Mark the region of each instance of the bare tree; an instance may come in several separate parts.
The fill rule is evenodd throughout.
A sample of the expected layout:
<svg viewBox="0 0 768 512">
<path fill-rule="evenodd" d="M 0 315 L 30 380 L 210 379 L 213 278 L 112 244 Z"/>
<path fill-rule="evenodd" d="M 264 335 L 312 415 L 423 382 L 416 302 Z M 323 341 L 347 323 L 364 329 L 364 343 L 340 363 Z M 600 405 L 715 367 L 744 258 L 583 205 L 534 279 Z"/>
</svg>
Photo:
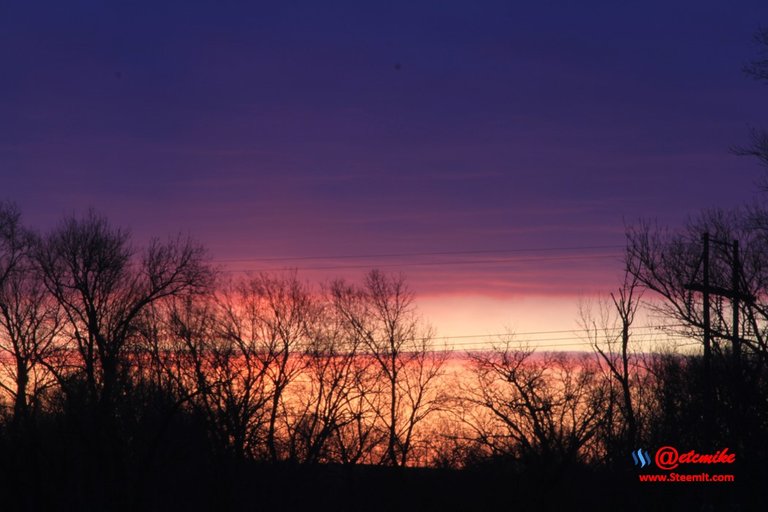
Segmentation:
<svg viewBox="0 0 768 512">
<path fill-rule="evenodd" d="M 373 464 L 381 462 L 381 457 L 377 455 L 379 447 L 386 443 L 388 433 L 379 423 L 379 412 L 383 409 L 384 398 L 380 392 L 381 387 L 375 360 L 361 349 L 350 363 L 348 376 L 350 388 L 342 397 L 341 422 L 337 422 L 329 443 L 329 453 L 339 462 L 346 464 L 368 463 Z"/>
<path fill-rule="evenodd" d="M 580 323 L 600 360 L 601 367 L 605 369 L 609 383 L 609 397 L 605 411 L 605 429 L 607 436 L 607 444 L 615 445 L 618 440 L 619 446 L 607 446 L 609 453 L 623 453 L 637 445 L 640 430 L 637 397 L 644 380 L 639 353 L 631 346 L 632 326 L 641 303 L 642 292 L 636 276 L 625 271 L 624 280 L 618 291 L 610 293 L 610 302 L 598 302 L 596 311 L 584 303 L 580 304 Z M 614 408 L 618 408 L 619 418 L 614 413 Z M 614 393 L 614 383 L 618 388 L 618 393 Z"/>
<path fill-rule="evenodd" d="M 230 452 L 238 458 L 262 455 L 268 421 L 268 406 L 273 395 L 268 382 L 267 371 L 274 354 L 262 351 L 258 339 L 253 337 L 252 324 L 238 311 L 224 309 L 209 297 L 191 301 L 175 301 L 170 315 L 171 353 L 173 359 L 167 370 L 180 393 L 200 416 L 204 417 L 215 445 L 218 449 Z"/>
<path fill-rule="evenodd" d="M 361 341 L 344 328 L 343 320 L 330 302 L 326 302 L 317 312 L 311 325 L 310 344 L 306 347 L 302 356 L 304 360 L 303 373 L 290 393 L 297 404 L 293 421 L 290 425 L 290 458 L 306 462 L 347 462 L 360 456 L 359 443 L 354 442 L 357 436 L 349 436 L 349 430 L 352 425 L 362 426 L 362 417 L 364 412 L 354 405 L 360 405 L 365 392 L 366 374 L 370 373 L 369 359 L 361 353 Z M 360 432 L 363 436 L 363 448 L 367 429 Z"/>
<path fill-rule="evenodd" d="M 278 417 L 285 404 L 285 390 L 303 370 L 303 364 L 300 355 L 310 343 L 311 329 L 310 325 L 316 317 L 316 310 L 307 287 L 299 281 L 295 273 L 287 277 L 274 277 L 263 274 L 246 284 L 242 294 L 246 300 L 255 301 L 259 314 L 258 319 L 260 335 L 269 353 L 273 354 L 273 363 L 267 367 L 267 374 L 272 386 L 272 402 L 270 406 L 267 445 L 271 459 L 276 462 L 279 458 L 277 438 Z"/>
<path fill-rule="evenodd" d="M 59 328 L 59 317 L 57 304 L 47 295 L 38 271 L 31 257 L 34 240 L 33 235 L 21 226 L 19 213 L 13 207 L 0 204 L 0 387 L 10 394 L 13 401 L 13 424 L 18 427 L 24 425 L 29 415 L 30 402 L 36 403 L 40 393 L 55 383 L 48 369 L 55 365 L 57 348 L 54 342 Z"/>
<path fill-rule="evenodd" d="M 385 407 L 377 412 L 387 431 L 386 447 L 380 461 L 395 466 L 407 465 L 416 440 L 417 426 L 438 409 L 441 399 L 436 389 L 447 355 L 444 351 L 433 350 L 431 330 L 423 327 L 415 311 L 413 294 L 406 285 L 403 277 L 388 277 L 376 269 L 367 274 L 364 285 L 360 288 L 351 287 L 341 282 L 335 283 L 332 291 L 335 304 L 355 336 L 359 337 L 377 367 L 384 387 L 380 392 Z"/>
<path fill-rule="evenodd" d="M 508 340 L 503 346 L 492 351 L 469 354 L 474 378 L 470 384 L 464 386 L 463 393 L 466 404 L 462 413 L 463 422 L 469 429 L 469 441 L 483 447 L 489 454 L 513 456 L 528 464 L 563 466 L 586 459 L 586 449 L 593 440 L 601 423 L 606 395 L 593 360 L 586 355 L 578 356 L 561 353 L 534 354 L 533 350 L 515 349 Z"/>
<path fill-rule="evenodd" d="M 222 316 L 220 327 L 222 342 L 233 344 L 238 348 L 243 359 L 241 365 L 251 381 L 258 382 L 258 401 L 265 400 L 266 429 L 264 442 L 269 460 L 276 461 L 285 456 L 285 447 L 281 444 L 286 440 L 289 421 L 285 391 L 303 369 L 302 351 L 310 344 L 311 326 L 316 316 L 316 309 L 308 289 L 294 273 L 287 276 L 272 276 L 264 274 L 237 283 L 220 301 Z"/>
<path fill-rule="evenodd" d="M 104 413 L 111 414 L 128 370 L 125 366 L 126 352 L 136 333 L 136 323 L 142 311 L 152 303 L 169 297 L 204 291 L 210 282 L 210 270 L 203 262 L 204 250 L 191 241 L 178 238 L 165 243 L 153 239 L 146 250 L 139 254 L 130 246 L 130 237 L 126 231 L 111 226 L 108 221 L 91 210 L 83 217 L 70 216 L 41 242 L 36 255 L 46 287 L 62 308 L 66 319 L 66 330 L 80 358 L 90 400 L 98 405 Z"/>
<path fill-rule="evenodd" d="M 644 221 L 628 229 L 627 270 L 641 286 L 653 292 L 651 306 L 655 311 L 672 320 L 675 333 L 704 340 L 704 329 L 709 328 L 713 355 L 722 354 L 733 343 L 734 317 L 738 317 L 739 346 L 768 362 L 768 306 L 765 302 L 768 279 L 768 212 L 760 206 L 730 211 L 710 210 L 693 219 L 680 231 L 672 231 Z M 712 241 L 707 265 L 709 285 L 712 290 L 730 290 L 735 288 L 741 299 L 737 305 L 739 315 L 734 315 L 732 298 L 721 292 L 711 294 L 709 312 L 705 311 L 703 295 L 694 285 L 701 285 L 704 269 L 702 236 L 706 232 Z M 735 261 L 731 243 L 734 239 L 739 241 L 739 259 Z M 734 265 L 738 270 L 738 282 L 733 282 Z"/>
<path fill-rule="evenodd" d="M 639 224 L 628 231 L 627 263 L 629 271 L 643 287 L 653 292 L 653 308 L 670 320 L 670 330 L 702 343 L 703 356 L 686 358 L 687 373 L 697 384 L 686 390 L 688 411 L 703 424 L 695 430 L 700 442 L 711 443 L 726 439 L 743 448 L 761 445 L 744 426 L 763 422 L 761 403 L 765 400 L 763 381 L 768 362 L 768 245 L 768 211 L 757 206 L 728 211 L 714 210 L 704 212 L 677 231 L 665 230 L 648 223 Z M 666 371 L 678 363 L 673 359 L 655 367 L 662 369 L 653 377 L 665 387 L 660 397 L 671 397 L 675 394 L 665 392 L 677 386 L 675 371 Z M 664 398 L 658 408 L 667 415 L 656 423 L 664 425 L 677 414 L 671 401 Z M 738 253 L 734 249 L 733 240 L 738 241 Z M 709 247 L 705 258 L 704 245 Z M 687 424 L 693 423 L 689 416 Z"/>
<path fill-rule="evenodd" d="M 744 72 L 756 80 L 768 82 L 768 29 L 764 28 L 755 33 L 755 40 L 759 47 L 760 56 L 755 60 L 751 62 L 744 67 Z M 763 165 L 768 165 L 768 133 L 765 129 L 753 128 L 751 131 L 751 141 L 749 145 L 745 146 L 738 146 L 734 148 L 734 153 L 742 155 L 757 157 Z M 763 188 L 768 187 L 768 182 L 764 182 Z"/>
</svg>

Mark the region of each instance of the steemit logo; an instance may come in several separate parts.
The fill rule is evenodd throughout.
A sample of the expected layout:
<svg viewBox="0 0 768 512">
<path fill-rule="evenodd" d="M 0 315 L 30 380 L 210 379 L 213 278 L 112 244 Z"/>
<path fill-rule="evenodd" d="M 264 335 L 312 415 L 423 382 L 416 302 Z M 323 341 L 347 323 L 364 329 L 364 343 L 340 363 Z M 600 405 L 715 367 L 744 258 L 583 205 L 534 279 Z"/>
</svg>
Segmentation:
<svg viewBox="0 0 768 512">
<path fill-rule="evenodd" d="M 631 452 L 632 457 L 635 465 L 639 465 L 642 468 L 651 464 L 652 460 L 649 454 L 646 450 L 638 449 L 638 450 Z"/>
</svg>

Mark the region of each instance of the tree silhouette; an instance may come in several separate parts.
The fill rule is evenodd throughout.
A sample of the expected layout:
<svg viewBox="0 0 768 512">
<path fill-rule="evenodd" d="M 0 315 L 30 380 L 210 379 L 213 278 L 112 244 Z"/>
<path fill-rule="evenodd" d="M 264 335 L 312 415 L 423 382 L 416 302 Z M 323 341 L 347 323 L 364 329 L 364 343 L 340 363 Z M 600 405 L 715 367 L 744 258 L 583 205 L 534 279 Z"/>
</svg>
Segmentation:
<svg viewBox="0 0 768 512">
<path fill-rule="evenodd" d="M 515 348 L 509 341 L 491 352 L 470 353 L 473 378 L 464 388 L 466 405 L 463 414 L 463 421 L 469 428 L 469 438 L 493 456 L 511 456 L 529 468 L 558 473 L 570 465 L 588 459 L 586 448 L 594 439 L 601 424 L 608 396 L 593 359 L 586 355 L 570 357 L 563 353 L 548 353 L 536 354 L 531 350 Z"/>
<path fill-rule="evenodd" d="M 13 424 L 16 429 L 26 426 L 30 411 L 30 403 L 38 403 L 40 393 L 54 384 L 53 376 L 49 370 L 58 366 L 56 338 L 60 324 L 59 307 L 45 292 L 40 273 L 36 267 L 32 255 L 35 242 L 33 235 L 21 226 L 19 214 L 14 207 L 0 204 L 0 387 L 10 394 L 13 401 Z"/>
<path fill-rule="evenodd" d="M 647 222 L 629 229 L 625 282 L 598 310 L 585 311 L 582 320 L 595 354 L 535 353 L 512 342 L 459 357 L 453 379 L 446 379 L 448 352 L 433 344 L 432 333 L 417 314 L 414 296 L 402 277 L 370 271 L 360 285 L 337 280 L 318 292 L 293 274 L 262 274 L 222 282 L 204 262 L 202 249 L 186 240 L 153 241 L 145 251 L 134 250 L 127 234 L 94 213 L 65 219 L 61 226 L 42 239 L 24 229 L 13 206 L 0 206 L 0 386 L 13 403 L 0 421 L 0 484 L 9 490 L 9 508 L 48 509 L 62 494 L 70 497 L 64 508 L 78 509 L 118 503 L 125 508 L 160 508 L 166 488 L 190 487 L 185 503 L 210 508 L 236 484 L 239 494 L 267 496 L 265 503 L 277 506 L 300 485 L 322 477 L 302 499 L 303 504 L 333 489 L 362 487 L 361 498 L 375 485 L 393 489 L 391 505 L 405 499 L 404 483 L 424 493 L 420 474 L 469 483 L 468 497 L 478 489 L 506 492 L 512 477 L 518 492 L 534 504 L 545 490 L 554 502 L 569 500 L 558 492 L 588 473 L 608 477 L 626 467 L 628 450 L 672 442 L 709 451 L 715 443 L 732 447 L 750 473 L 759 479 L 768 449 L 765 439 L 767 385 L 768 283 L 768 212 L 760 208 L 706 212 L 679 231 L 662 230 Z M 704 326 L 702 302 L 689 286 L 701 271 L 701 231 L 717 239 L 741 241 L 737 287 L 744 297 L 735 316 L 727 298 L 712 299 L 713 364 L 707 366 L 700 355 L 637 354 L 630 338 L 641 295 L 655 300 L 655 311 L 667 315 L 675 332 L 700 337 Z M 712 249 L 709 268 L 712 287 L 732 286 L 734 254 L 724 245 Z M 732 321 L 736 315 L 743 349 L 741 364 L 731 365 Z M 401 468 L 424 465 L 463 468 L 460 472 L 415 472 Z M 703 418 L 711 420 L 712 438 L 701 435 Z M 707 382 L 713 387 L 716 406 L 708 410 Z M 349 466 L 336 474 L 335 462 Z M 617 495 L 630 488 L 619 484 Z"/>
<path fill-rule="evenodd" d="M 733 287 L 733 266 L 737 264 L 739 279 L 735 290 L 745 299 L 739 302 L 739 344 L 760 358 L 764 363 L 768 361 L 768 346 L 766 337 L 768 326 L 768 305 L 765 300 L 768 283 L 768 260 L 765 256 L 768 246 L 768 211 L 761 207 L 753 207 L 733 211 L 709 210 L 690 220 L 683 230 L 677 231 L 662 228 L 647 222 L 642 222 L 628 229 L 627 268 L 639 284 L 655 293 L 663 300 L 651 303 L 657 312 L 673 320 L 671 329 L 680 334 L 702 339 L 706 325 L 703 302 L 699 291 L 691 289 L 691 284 L 701 280 L 703 269 L 701 236 L 708 232 L 711 239 L 721 241 L 712 245 L 709 261 L 709 282 L 713 289 L 727 290 Z M 724 295 L 712 293 L 709 328 L 712 334 L 712 345 L 715 356 L 724 354 L 733 343 L 733 322 L 732 299 Z M 737 239 L 740 244 L 739 262 L 735 262 L 730 242 Z"/>
<path fill-rule="evenodd" d="M 768 29 L 763 28 L 755 34 L 755 40 L 759 47 L 760 57 L 748 64 L 744 68 L 744 72 L 756 80 L 768 82 Z M 733 149 L 738 154 L 749 156 L 753 156 L 759 159 L 764 165 L 768 165 L 768 133 L 765 129 L 753 128 L 751 132 L 751 143 L 746 146 L 739 146 Z"/>
<path fill-rule="evenodd" d="M 46 288 L 62 308 L 66 318 L 64 332 L 73 343 L 81 362 L 89 398 L 107 417 L 112 414 L 128 369 L 125 365 L 129 345 L 135 338 L 137 322 L 143 310 L 153 303 L 165 298 L 204 291 L 210 283 L 210 271 L 203 261 L 204 250 L 190 240 L 177 239 L 164 243 L 153 239 L 146 250 L 138 255 L 131 246 L 128 232 L 112 227 L 105 218 L 91 210 L 82 217 L 70 216 L 39 244 L 36 256 Z"/>
<path fill-rule="evenodd" d="M 394 466 L 407 465 L 416 437 L 417 426 L 438 409 L 440 400 L 435 388 L 447 356 L 445 352 L 432 351 L 431 332 L 422 326 L 414 309 L 413 294 L 408 288 L 403 277 L 390 277 L 375 269 L 367 274 L 363 287 L 358 288 L 350 287 L 341 282 L 335 284 L 332 292 L 335 303 L 351 330 L 362 342 L 378 370 L 382 387 L 377 394 L 382 401 L 371 402 L 384 426 L 387 435 L 386 445 L 381 461 Z"/>
<path fill-rule="evenodd" d="M 320 306 L 311 325 L 310 344 L 306 347 L 302 356 L 305 362 L 301 382 L 292 390 L 296 406 L 289 438 L 291 459 L 309 463 L 324 462 L 357 462 L 365 453 L 370 451 L 371 429 L 366 426 L 374 424 L 364 397 L 373 386 L 370 378 L 372 362 L 362 352 L 362 341 L 344 327 L 344 321 L 330 299 L 326 298 Z"/>
<path fill-rule="evenodd" d="M 646 418 L 647 401 L 643 391 L 647 383 L 647 373 L 643 368 L 643 353 L 632 344 L 632 327 L 641 304 L 642 292 L 637 277 L 625 271 L 623 284 L 617 291 L 610 294 L 610 301 L 600 301 L 594 306 L 585 302 L 580 303 L 580 323 L 599 358 L 598 363 L 604 371 L 608 384 L 609 398 L 606 402 L 605 419 L 602 430 L 607 457 L 624 460 L 624 454 L 638 446 Z"/>
</svg>

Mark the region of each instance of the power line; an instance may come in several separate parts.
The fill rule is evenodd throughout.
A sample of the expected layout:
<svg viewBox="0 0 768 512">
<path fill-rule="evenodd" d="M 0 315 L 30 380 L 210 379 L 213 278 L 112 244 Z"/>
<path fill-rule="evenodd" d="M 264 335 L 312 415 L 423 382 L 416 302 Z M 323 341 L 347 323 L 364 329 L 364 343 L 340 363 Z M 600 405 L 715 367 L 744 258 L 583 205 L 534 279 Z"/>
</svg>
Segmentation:
<svg viewBox="0 0 768 512">
<path fill-rule="evenodd" d="M 587 343 L 609 341 L 619 336 L 619 334 L 613 336 L 607 335 L 602 335 L 597 338 L 581 337 L 577 336 L 542 338 L 517 338 L 513 337 L 509 338 L 509 342 L 516 343 L 519 341 L 531 342 L 546 341 L 563 341 L 582 340 Z M 636 333 L 631 335 L 631 339 L 653 339 L 659 336 L 654 333 Z M 688 338 L 688 336 L 679 334 L 667 334 L 662 337 L 669 338 L 677 337 Z M 481 343 L 478 341 L 468 341 L 464 342 L 458 342 L 455 344 L 462 344 Z"/>
<path fill-rule="evenodd" d="M 445 251 L 402 253 L 362 254 L 299 256 L 270 257 L 260 258 L 235 258 L 213 259 L 213 261 L 225 263 L 246 262 L 294 261 L 331 259 L 335 260 L 344 259 L 392 258 L 456 255 L 499 254 L 508 253 L 578 251 L 613 249 L 623 249 L 624 245 L 596 245 L 594 246 L 570 246 L 505 249 L 460 251 Z"/>
<path fill-rule="evenodd" d="M 446 343 L 450 351 L 462 350 L 454 347 L 470 348 L 475 347 L 483 347 L 492 348 L 500 342 L 520 348 L 524 345 L 528 345 L 532 348 L 552 348 L 574 346 L 591 346 L 596 342 L 606 342 L 621 334 L 621 327 L 612 329 L 605 329 L 591 336 L 583 329 L 571 329 L 509 333 L 478 334 L 474 333 L 448 336 L 436 336 L 431 339 L 435 341 L 468 340 Z M 631 341 L 638 343 L 647 343 L 657 341 L 689 340 L 694 337 L 686 334 L 664 331 L 685 326 L 684 324 L 667 324 L 665 325 L 644 325 L 631 328 Z M 677 344 L 677 346 L 684 346 L 701 344 L 697 341 L 686 344 Z"/>
<path fill-rule="evenodd" d="M 462 347 L 481 346 L 490 348 L 494 347 L 494 342 L 518 346 L 530 344 L 532 348 L 587 345 L 592 345 L 597 338 L 598 342 L 607 341 L 621 333 L 621 328 L 616 328 L 614 334 L 599 333 L 596 338 L 589 338 L 583 329 L 554 330 L 546 331 L 531 331 L 518 333 L 468 334 L 430 337 L 431 341 L 442 340 L 484 338 L 479 340 L 454 342 L 446 344 L 450 347 L 458 346 Z M 682 326 L 684 324 L 671 324 L 667 325 L 649 325 L 634 327 L 631 332 L 631 340 L 640 343 L 645 343 L 658 340 L 689 340 L 694 337 L 685 334 L 677 333 L 663 333 L 664 329 Z M 530 337 L 566 334 L 584 334 L 581 336 Z M 410 338 L 402 341 L 416 341 L 421 338 Z M 555 342 L 542 345 L 540 342 Z M 700 342 L 695 342 L 691 344 L 700 344 Z M 497 340 L 504 337 L 508 339 Z"/>
<path fill-rule="evenodd" d="M 351 269 L 374 268 L 409 267 L 420 266 L 446 266 L 476 264 L 511 263 L 540 262 L 538 261 L 564 261 L 609 259 L 616 258 L 621 255 L 617 253 L 615 254 L 593 255 L 579 255 L 548 257 L 524 258 L 509 258 L 497 259 L 475 260 L 415 262 L 394 263 L 370 265 L 371 264 L 320 266 L 297 267 L 255 268 L 247 268 L 226 270 L 226 272 L 249 272 L 284 270 L 328 270 Z"/>
<path fill-rule="evenodd" d="M 583 346 L 587 343 L 574 342 L 572 343 L 567 343 L 549 344 L 539 345 L 528 347 L 524 347 L 518 346 L 512 348 L 530 348 L 534 349 L 545 348 L 555 348 L 568 347 Z M 691 342 L 689 343 L 677 344 L 676 347 L 684 347 L 698 345 L 702 344 L 699 342 Z M 455 352 L 459 350 L 453 349 L 449 349 L 447 351 L 451 352 Z M 493 347 L 488 347 L 486 348 L 493 349 Z"/>
<path fill-rule="evenodd" d="M 528 339 L 512 339 L 508 341 L 509 344 L 520 345 L 528 344 L 535 348 L 540 346 L 554 346 L 585 345 L 593 345 L 595 340 L 590 340 L 572 337 L 566 338 L 550 338 Z M 679 339 L 691 339 L 691 337 L 682 335 L 666 335 L 659 339 L 654 335 L 633 335 L 631 340 L 638 343 Z M 477 341 L 459 342 L 451 343 L 450 346 L 486 346 L 493 345 L 492 340 L 485 341 Z M 550 343 L 542 345 L 538 342 L 549 342 L 551 341 L 557 341 L 557 343 Z M 600 338 L 598 342 L 607 341 L 610 338 Z"/>
<path fill-rule="evenodd" d="M 570 343 L 557 343 L 547 344 L 527 345 L 521 344 L 509 347 L 510 349 L 515 350 L 525 349 L 536 350 L 546 348 L 584 347 L 588 346 L 586 342 L 574 342 Z M 443 348 L 431 348 L 429 352 L 450 352 L 452 353 L 464 351 L 471 351 L 480 349 L 487 350 L 497 350 L 498 348 L 491 345 L 478 345 L 476 346 L 472 346 L 460 348 L 451 347 Z M 693 341 L 694 342 L 682 343 L 676 343 L 673 347 L 678 348 L 696 346 L 701 346 L 701 342 Z"/>
<path fill-rule="evenodd" d="M 437 256 L 462 256 L 488 254 L 519 254 L 520 256 L 505 258 L 477 259 L 464 259 L 448 261 L 427 261 L 369 264 L 354 264 L 267 268 L 250 268 L 230 269 L 225 272 L 246 272 L 286 270 L 330 270 L 381 267 L 446 266 L 475 264 L 520 263 L 548 261 L 599 260 L 618 257 L 623 254 L 618 252 L 583 254 L 546 255 L 533 257 L 525 253 L 552 253 L 572 251 L 599 251 L 623 249 L 624 245 L 594 245 L 589 246 L 532 247 L 512 249 L 399 253 L 324 255 L 315 255 L 257 258 L 244 258 L 214 259 L 213 261 L 223 263 L 261 263 L 295 261 L 340 260 Z M 435 337 L 431 339 L 444 341 L 461 339 L 484 338 L 481 340 L 450 343 L 451 346 L 488 346 L 493 342 L 492 338 L 513 337 L 510 343 L 519 344 L 532 344 L 533 348 L 579 346 L 592 345 L 595 340 L 579 336 L 541 337 L 521 339 L 517 336 L 546 336 L 560 334 L 579 333 L 588 336 L 583 329 L 573 329 L 554 331 L 535 331 L 522 333 L 469 334 Z M 676 326 L 644 326 L 633 329 L 633 339 L 639 343 L 653 341 L 658 335 L 654 332 L 637 332 L 641 330 L 659 331 Z M 687 335 L 666 333 L 661 336 L 666 340 L 675 339 L 692 339 Z M 599 334 L 598 340 L 609 340 L 614 336 Z M 544 344 L 540 342 L 555 342 Z"/>
<path fill-rule="evenodd" d="M 501 337 L 505 336 L 509 337 L 522 336 L 547 335 L 552 334 L 579 333 L 584 333 L 585 329 L 568 329 L 564 330 L 533 331 L 521 332 L 494 333 L 484 334 L 470 334 L 434 337 L 431 339 L 454 339 L 465 338 L 488 337 Z M 669 324 L 665 325 L 649 325 L 632 327 L 631 331 L 634 333 L 638 330 L 645 330 L 662 331 L 666 329 L 678 327 L 686 327 L 686 324 Z M 621 328 L 615 328 L 617 333 L 621 333 Z"/>
</svg>

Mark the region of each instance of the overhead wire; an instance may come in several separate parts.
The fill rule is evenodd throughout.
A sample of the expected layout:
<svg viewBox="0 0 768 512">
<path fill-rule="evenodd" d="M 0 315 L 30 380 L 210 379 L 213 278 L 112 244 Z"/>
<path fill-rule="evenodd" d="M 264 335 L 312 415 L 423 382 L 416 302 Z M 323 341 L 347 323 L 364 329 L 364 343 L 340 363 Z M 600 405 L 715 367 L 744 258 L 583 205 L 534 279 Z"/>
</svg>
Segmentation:
<svg viewBox="0 0 768 512">
<path fill-rule="evenodd" d="M 213 262 L 226 264 L 249 263 L 262 263 L 298 261 L 343 260 L 410 258 L 419 258 L 429 256 L 468 256 L 486 254 L 517 254 L 518 256 L 505 258 L 459 259 L 436 261 L 408 261 L 391 263 L 381 262 L 373 264 L 349 263 L 345 264 L 300 266 L 282 265 L 278 267 L 264 266 L 228 269 L 227 272 L 250 272 L 284 270 L 338 270 L 342 269 L 410 267 L 419 266 L 442 266 L 508 263 L 525 263 L 535 261 L 549 261 L 606 259 L 622 256 L 619 252 L 588 253 L 592 251 L 615 251 L 624 247 L 620 245 L 584 245 L 584 246 L 530 247 L 522 247 L 506 249 L 453 251 L 414 252 L 369 254 L 313 255 L 257 258 L 230 258 L 212 259 Z M 534 257 L 525 254 L 543 253 L 546 255 Z M 550 253 L 564 253 L 558 256 L 546 256 Z M 570 252 L 578 252 L 583 254 L 567 254 Z"/>
<path fill-rule="evenodd" d="M 331 255 L 270 257 L 258 258 L 234 258 L 214 259 L 213 261 L 223 262 L 227 263 L 232 262 L 259 262 L 305 260 L 334 259 L 356 259 L 379 258 L 436 256 L 451 255 L 464 255 L 510 253 L 539 252 L 546 252 L 567 251 L 574 250 L 578 251 L 612 249 L 621 249 L 625 247 L 621 245 L 594 245 L 592 246 L 584 246 L 536 247 L 505 249 L 459 251 L 441 251 L 427 252 L 364 254 Z"/>
<path fill-rule="evenodd" d="M 527 348 L 556 347 L 579 346 L 591 347 L 595 345 L 595 340 L 590 340 L 564 339 L 554 343 L 539 343 L 551 340 L 513 340 L 503 345 L 508 345 L 514 348 Z M 468 347 L 481 347 L 494 348 L 500 345 L 489 341 L 487 342 L 475 342 L 447 344 L 445 349 L 452 350 L 462 350 Z M 641 338 L 633 337 L 632 343 L 636 345 L 639 344 L 649 344 L 657 342 L 690 340 L 690 337 L 680 336 L 671 336 L 662 338 Z M 702 342 L 694 342 L 698 345 Z"/>
<path fill-rule="evenodd" d="M 456 351 L 474 347 L 480 347 L 492 349 L 500 345 L 509 346 L 513 348 L 550 348 L 576 346 L 592 346 L 596 343 L 607 342 L 620 336 L 621 328 L 616 328 L 613 334 L 604 332 L 590 335 L 580 329 L 540 331 L 533 331 L 516 333 L 469 334 L 429 337 L 433 341 L 444 340 L 443 350 Z M 668 324 L 666 325 L 646 325 L 633 328 L 631 332 L 631 340 L 636 343 L 645 344 L 659 341 L 682 340 L 693 340 L 694 336 L 672 332 L 664 331 L 683 324 Z M 698 341 L 686 344 L 676 343 L 677 347 L 693 344 L 702 344 Z M 472 339 L 469 341 L 447 342 L 454 339 L 463 340 Z M 401 341 L 415 341 L 420 338 L 409 338 Z M 570 332 L 572 336 L 558 336 Z M 432 350 L 442 350 L 434 345 Z"/>
<path fill-rule="evenodd" d="M 577 261 L 602 260 L 619 257 L 624 253 L 614 252 L 620 249 L 624 249 L 624 245 L 584 245 L 579 246 L 522 247 L 509 249 L 415 252 L 366 254 L 314 255 L 271 257 L 235 258 L 212 259 L 213 262 L 228 264 L 245 263 L 262 263 L 298 261 L 386 259 L 452 256 L 474 256 L 488 254 L 513 254 L 518 255 L 506 258 L 486 258 L 458 259 L 438 261 L 405 261 L 390 263 L 322 265 L 296 266 L 231 268 L 225 271 L 231 273 L 289 270 L 338 270 L 343 269 L 419 267 L 539 262 L 544 261 Z M 473 341 L 455 341 L 445 344 L 454 347 L 492 347 L 495 337 L 497 342 L 501 338 L 511 336 L 510 343 L 517 345 L 530 345 L 534 348 L 548 348 L 592 345 L 596 340 L 588 337 L 584 330 L 576 329 L 550 331 L 535 331 L 520 333 L 468 334 L 433 337 L 434 341 L 465 340 L 477 339 Z M 689 336 L 660 331 L 676 326 L 646 326 L 635 328 L 632 336 L 634 341 L 641 343 L 654 341 L 660 337 L 666 339 L 691 339 Z M 584 332 L 584 336 L 537 337 L 561 334 L 575 334 Z M 533 253 L 545 253 L 540 256 L 529 256 Z M 637 332 L 641 329 L 657 332 Z M 608 340 L 611 336 L 597 338 Z M 699 344 L 696 342 L 679 346 Z M 567 254 L 550 255 L 558 252 Z M 522 339 L 517 336 L 527 336 Z"/>
<path fill-rule="evenodd" d="M 434 337 L 431 339 L 475 338 L 474 337 L 526 336 L 541 335 L 556 334 L 573 333 L 584 333 L 585 329 L 565 329 L 563 330 L 529 331 L 525 332 L 512 332 L 500 333 L 478 334 L 469 334 L 446 336 L 440 336 Z M 677 327 L 686 327 L 686 324 L 660 324 L 658 325 L 646 325 L 633 327 L 631 331 L 635 332 L 638 330 L 649 330 L 660 331 Z M 622 329 L 616 328 L 617 333 Z"/>
<path fill-rule="evenodd" d="M 238 269 L 230 269 L 229 272 L 252 272 L 282 270 L 330 270 L 353 269 L 378 268 L 393 268 L 433 266 L 474 265 L 500 263 L 518 263 L 548 261 L 562 261 L 606 259 L 617 258 L 619 254 L 608 254 L 604 255 L 580 255 L 553 257 L 519 258 L 507 258 L 501 259 L 479 260 L 441 261 L 393 263 L 388 263 L 372 265 L 359 264 L 293 267 L 287 266 L 272 268 L 262 267 Z"/>
</svg>

